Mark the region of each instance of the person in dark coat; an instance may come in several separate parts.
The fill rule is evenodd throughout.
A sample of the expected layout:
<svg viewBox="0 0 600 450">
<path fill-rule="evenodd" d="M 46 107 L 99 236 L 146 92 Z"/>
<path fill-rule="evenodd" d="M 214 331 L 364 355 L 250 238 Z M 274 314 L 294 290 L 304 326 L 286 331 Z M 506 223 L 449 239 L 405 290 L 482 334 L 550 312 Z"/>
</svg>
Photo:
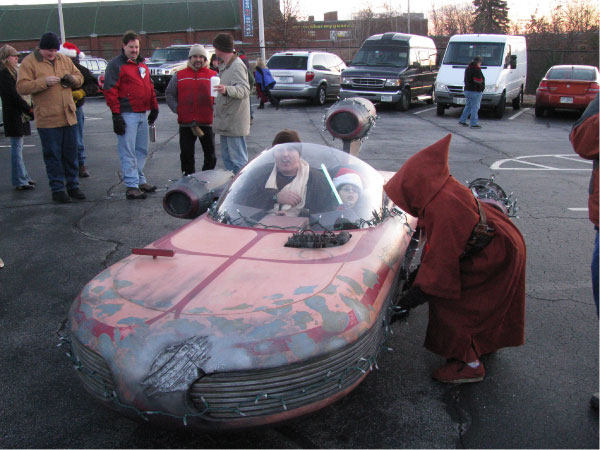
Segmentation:
<svg viewBox="0 0 600 450">
<path fill-rule="evenodd" d="M 33 117 L 32 106 L 16 92 L 16 84 L 19 53 L 11 45 L 4 45 L 0 50 L 0 96 L 2 100 L 2 112 L 5 135 L 10 138 L 11 148 L 11 179 L 13 187 L 17 190 L 30 190 L 34 188 L 35 184 L 29 176 L 25 166 L 22 154 L 24 137 L 31 135 L 30 126 L 30 121 Z"/>
<path fill-rule="evenodd" d="M 272 95 L 271 90 L 275 85 L 276 83 L 271 73 L 261 58 L 258 58 L 256 64 L 256 69 L 254 75 L 256 82 L 257 95 L 260 100 L 260 103 L 258 109 L 264 109 L 265 102 L 270 101 L 272 105 L 274 105 L 277 110 L 279 107 L 279 100 Z"/>
<path fill-rule="evenodd" d="M 468 126 L 466 122 L 470 115 L 470 128 L 482 128 L 478 123 L 478 112 L 479 110 L 483 92 L 485 88 L 485 79 L 481 69 L 482 60 L 480 56 L 476 56 L 469 64 L 465 70 L 464 79 L 464 93 L 466 100 L 466 104 L 458 123 L 463 126 Z"/>
<path fill-rule="evenodd" d="M 76 132 L 78 152 L 79 176 L 81 178 L 89 177 L 90 175 L 85 163 L 86 160 L 83 136 L 84 130 L 84 114 L 83 107 L 86 96 L 94 96 L 98 91 L 99 85 L 95 76 L 90 72 L 88 68 L 80 64 L 80 58 L 86 57 L 75 44 L 65 42 L 61 47 L 59 52 L 71 58 L 76 68 L 80 71 L 83 76 L 84 80 L 81 87 L 73 91 L 73 97 L 76 107 L 77 125 Z"/>
<path fill-rule="evenodd" d="M 481 381 L 486 373 L 479 356 L 494 352 L 503 347 L 524 345 L 526 247 L 521 233 L 508 217 L 494 206 L 477 200 L 469 189 L 458 182 L 449 174 L 448 157 L 451 134 L 412 156 L 383 188 L 390 199 L 406 212 L 418 218 L 418 226 L 425 233 L 428 249 L 424 254 L 413 285 L 400 300 L 400 305 L 407 308 L 429 301 L 429 317 L 425 347 L 447 359 L 446 364 L 433 372 L 433 377 L 440 382 L 460 383 Z M 474 227 L 482 220 L 495 230 L 492 239 L 478 251 L 467 245 L 474 232 Z"/>
</svg>

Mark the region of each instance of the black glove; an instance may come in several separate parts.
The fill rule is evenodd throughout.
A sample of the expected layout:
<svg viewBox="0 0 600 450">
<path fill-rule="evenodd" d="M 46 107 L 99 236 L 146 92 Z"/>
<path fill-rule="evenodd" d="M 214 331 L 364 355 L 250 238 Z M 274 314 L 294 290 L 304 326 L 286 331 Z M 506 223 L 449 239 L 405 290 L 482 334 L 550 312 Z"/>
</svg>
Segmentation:
<svg viewBox="0 0 600 450">
<path fill-rule="evenodd" d="M 158 116 L 159 112 L 159 110 L 157 109 L 152 109 L 150 112 L 149 116 L 148 114 L 148 124 L 151 125 L 155 122 Z"/>
<path fill-rule="evenodd" d="M 124 120 L 121 115 L 117 113 L 113 113 L 113 128 L 114 132 L 118 135 L 124 135 L 125 133 L 126 128 L 126 124 Z"/>
<path fill-rule="evenodd" d="M 70 74 L 66 74 L 61 78 L 60 82 L 62 86 L 66 88 L 71 87 L 75 87 L 76 83 L 76 82 L 75 78 L 71 75 Z"/>
<path fill-rule="evenodd" d="M 419 287 L 413 286 L 404 293 L 399 300 L 399 306 L 407 310 L 415 307 L 427 302 L 429 300 L 429 296 L 423 292 Z"/>
</svg>

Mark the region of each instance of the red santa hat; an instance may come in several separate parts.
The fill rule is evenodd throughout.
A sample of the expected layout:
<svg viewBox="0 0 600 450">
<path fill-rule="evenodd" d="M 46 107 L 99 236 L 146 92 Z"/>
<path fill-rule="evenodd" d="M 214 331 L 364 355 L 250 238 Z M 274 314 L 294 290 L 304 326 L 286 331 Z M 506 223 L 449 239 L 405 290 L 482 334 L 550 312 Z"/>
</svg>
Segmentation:
<svg viewBox="0 0 600 450">
<path fill-rule="evenodd" d="M 76 57 L 82 58 L 86 55 L 82 52 L 80 50 L 76 45 L 69 42 L 66 42 L 60 46 L 59 53 L 60 53 L 72 58 L 78 58 Z"/>
<path fill-rule="evenodd" d="M 349 184 L 354 186 L 358 188 L 361 193 L 363 188 L 363 187 L 361 178 L 357 171 L 347 168 L 341 168 L 338 172 L 333 180 L 336 189 L 345 184 Z"/>
</svg>

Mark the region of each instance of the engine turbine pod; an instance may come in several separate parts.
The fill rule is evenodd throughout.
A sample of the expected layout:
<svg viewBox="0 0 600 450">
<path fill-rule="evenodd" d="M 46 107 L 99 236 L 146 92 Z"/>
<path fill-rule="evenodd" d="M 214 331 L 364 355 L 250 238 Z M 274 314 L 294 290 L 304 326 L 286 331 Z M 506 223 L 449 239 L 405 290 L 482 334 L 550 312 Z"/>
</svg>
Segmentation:
<svg viewBox="0 0 600 450">
<path fill-rule="evenodd" d="M 174 182 L 168 189 L 163 198 L 163 207 L 167 213 L 175 217 L 192 219 L 206 212 L 214 200 L 218 199 L 233 177 L 233 172 L 217 169 L 193 174 L 182 178 Z"/>
<path fill-rule="evenodd" d="M 326 127 L 333 137 L 348 140 L 353 140 L 365 138 L 376 120 L 376 109 L 372 102 L 367 99 L 359 97 L 355 97 L 342 100 L 334 104 L 328 111 L 324 119 Z"/>
</svg>

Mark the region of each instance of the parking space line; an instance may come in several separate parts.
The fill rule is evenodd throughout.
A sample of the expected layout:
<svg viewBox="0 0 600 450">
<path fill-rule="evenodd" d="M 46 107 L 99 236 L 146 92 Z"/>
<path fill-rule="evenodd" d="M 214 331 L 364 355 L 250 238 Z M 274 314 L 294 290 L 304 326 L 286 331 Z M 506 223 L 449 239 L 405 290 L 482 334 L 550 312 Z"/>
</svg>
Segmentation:
<svg viewBox="0 0 600 450">
<path fill-rule="evenodd" d="M 9 148 L 12 146 L 8 145 L 0 145 L 0 148 Z M 27 144 L 29 145 L 23 145 L 23 147 L 35 147 L 35 145 L 31 145 Z"/>
<path fill-rule="evenodd" d="M 571 211 L 582 212 L 587 212 L 588 210 L 588 208 L 569 208 L 567 209 Z"/>
<path fill-rule="evenodd" d="M 434 108 L 430 108 L 423 110 L 418 111 L 413 113 L 414 115 L 421 114 L 421 113 L 433 110 L 434 110 L 438 107 L 432 107 Z"/>
<path fill-rule="evenodd" d="M 532 108 L 525 108 L 520 111 L 512 116 L 508 118 L 508 120 L 512 120 L 519 116 L 525 112 L 531 109 Z"/>
</svg>

